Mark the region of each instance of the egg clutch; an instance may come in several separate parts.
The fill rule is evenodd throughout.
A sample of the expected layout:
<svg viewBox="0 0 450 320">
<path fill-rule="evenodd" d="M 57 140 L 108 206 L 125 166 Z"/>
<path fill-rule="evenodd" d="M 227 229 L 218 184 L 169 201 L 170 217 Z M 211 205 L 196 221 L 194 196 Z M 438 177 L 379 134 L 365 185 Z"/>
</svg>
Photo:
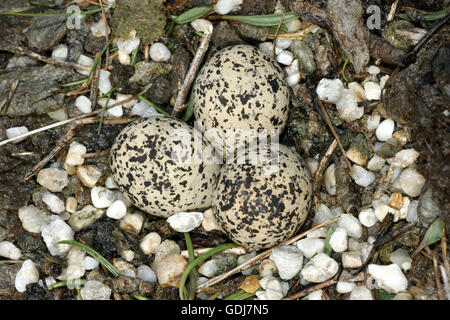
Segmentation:
<svg viewBox="0 0 450 320">
<path fill-rule="evenodd" d="M 255 148 L 253 142 L 264 132 L 269 135 L 280 134 L 286 125 L 289 109 L 289 91 L 281 69 L 272 58 L 253 46 L 247 45 L 237 45 L 224 48 L 216 53 L 204 64 L 194 83 L 193 95 L 195 120 L 201 124 L 200 130 L 204 138 L 200 143 L 201 150 L 210 149 L 214 152 L 206 160 L 203 154 L 199 156 L 199 143 L 193 143 L 197 129 L 180 120 L 162 116 L 143 118 L 127 126 L 117 137 L 111 149 L 110 164 L 114 179 L 133 205 L 155 216 L 168 217 L 180 211 L 190 211 L 212 208 L 215 217 L 221 228 L 231 240 L 247 248 L 254 250 L 272 247 L 293 236 L 304 222 L 311 207 L 312 197 L 312 180 L 303 159 L 294 151 L 286 146 L 273 142 L 272 136 L 266 137 L 272 153 L 276 149 L 276 162 L 253 161 L 248 157 Z M 241 139 L 243 134 L 249 143 L 231 148 L 227 141 Z M 195 155 L 203 161 L 187 161 Z M 242 160 L 236 154 L 247 155 Z"/>
</svg>

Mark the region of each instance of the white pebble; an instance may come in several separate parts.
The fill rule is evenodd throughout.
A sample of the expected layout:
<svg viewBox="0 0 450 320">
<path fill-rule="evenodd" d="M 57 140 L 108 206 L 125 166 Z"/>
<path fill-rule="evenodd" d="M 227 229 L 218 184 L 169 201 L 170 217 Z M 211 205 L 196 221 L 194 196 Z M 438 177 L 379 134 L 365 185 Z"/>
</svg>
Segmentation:
<svg viewBox="0 0 450 320">
<path fill-rule="evenodd" d="M 18 216 L 22 224 L 22 227 L 29 232 L 36 233 L 41 233 L 46 219 L 47 219 L 47 213 L 32 205 L 28 205 L 30 206 L 23 207 L 18 210 Z"/>
<path fill-rule="evenodd" d="M 373 131 L 377 129 L 380 124 L 381 117 L 378 115 L 371 115 L 367 118 L 366 127 L 368 131 Z"/>
<path fill-rule="evenodd" d="M 344 88 L 341 80 L 339 79 L 330 79 L 322 78 L 319 83 L 316 89 L 316 91 L 320 99 L 324 101 L 332 103 L 336 103 L 341 95 Z"/>
<path fill-rule="evenodd" d="M 162 287 L 166 286 L 170 286 L 179 287 L 180 279 L 184 271 L 188 264 L 182 255 L 174 253 L 176 254 L 170 254 L 164 257 L 158 265 L 156 269 L 156 273 L 159 283 Z"/>
<path fill-rule="evenodd" d="M 97 186 L 93 188 L 92 188 L 90 193 L 92 202 L 95 207 L 100 209 L 103 208 L 108 208 L 114 201 L 115 200 L 113 191 L 112 191 L 101 186 Z"/>
<path fill-rule="evenodd" d="M 373 300 L 373 299 L 371 291 L 365 286 L 363 285 L 359 285 L 354 287 L 350 294 L 349 300 Z"/>
<path fill-rule="evenodd" d="M 243 0 L 218 0 L 216 4 L 213 7 L 214 11 L 220 15 L 225 15 L 237 8 L 242 4 Z"/>
<path fill-rule="evenodd" d="M 17 127 L 13 127 L 6 129 L 6 135 L 8 139 L 11 139 L 20 136 L 29 132 L 28 128 L 25 126 L 21 126 Z M 25 140 L 28 137 L 24 137 L 14 141 L 15 144 Z"/>
<path fill-rule="evenodd" d="M 62 275 L 57 278 L 60 280 L 72 280 L 79 279 L 84 276 L 86 270 L 84 264 L 86 253 L 81 249 L 76 247 L 72 247 L 69 251 L 67 255 L 67 268 L 64 270 Z"/>
<path fill-rule="evenodd" d="M 347 232 L 344 228 L 338 227 L 333 233 L 331 236 L 329 243 L 330 247 L 336 252 L 343 252 L 347 250 L 348 246 L 348 237 Z"/>
<path fill-rule="evenodd" d="M 15 287 L 18 292 L 24 292 L 26 291 L 26 287 L 28 284 L 37 283 L 39 279 L 39 272 L 32 260 L 28 259 L 23 262 L 23 263 L 20 269 L 17 273 L 15 277 Z"/>
<path fill-rule="evenodd" d="M 346 281 L 341 281 L 340 279 L 336 285 L 336 291 L 341 294 L 348 293 L 352 291 L 355 287 L 356 286 L 355 283 Z"/>
<path fill-rule="evenodd" d="M 418 207 L 419 201 L 417 200 L 413 200 L 413 202 L 412 200 L 408 206 L 408 209 L 406 218 L 407 222 L 419 222 L 417 209 Z"/>
<path fill-rule="evenodd" d="M 75 106 L 77 107 L 80 112 L 84 114 L 92 112 L 92 103 L 89 98 L 88 98 L 85 96 L 78 96 L 75 102 Z"/>
<path fill-rule="evenodd" d="M 376 154 L 370 159 L 370 160 L 367 165 L 367 168 L 371 171 L 375 172 L 380 171 L 386 162 L 386 160 Z"/>
<path fill-rule="evenodd" d="M 119 188 L 118 185 L 112 176 L 108 176 L 105 181 L 105 187 L 109 189 L 117 189 Z"/>
<path fill-rule="evenodd" d="M 83 145 L 75 141 L 70 144 L 68 152 L 66 157 L 65 164 L 72 166 L 80 165 L 84 163 L 84 156 L 87 152 L 87 148 Z"/>
<path fill-rule="evenodd" d="M 133 116 L 139 116 L 144 118 L 154 116 L 161 116 L 161 114 L 153 107 L 149 105 L 145 102 L 144 101 L 140 101 L 131 108 L 130 114 Z"/>
<path fill-rule="evenodd" d="M 81 183 L 85 186 L 89 188 L 93 188 L 97 185 L 96 184 L 101 177 L 102 176 L 102 172 L 96 167 L 92 165 L 79 165 L 81 166 L 77 166 L 76 171 L 77 176 Z"/>
<path fill-rule="evenodd" d="M 358 107 L 358 98 L 353 90 L 347 89 L 342 89 L 341 94 L 336 102 L 336 108 L 339 114 L 340 118 L 348 122 L 350 121 L 354 121 L 361 118 L 364 114 L 364 107 Z"/>
<path fill-rule="evenodd" d="M 111 32 L 109 28 L 105 23 L 104 19 L 100 19 L 100 20 L 93 24 L 90 29 L 93 35 L 98 38 L 103 37 L 104 37 Z"/>
<path fill-rule="evenodd" d="M 358 101 L 363 101 L 367 100 L 365 94 L 364 88 L 357 82 L 352 82 L 348 84 L 348 89 L 352 90 L 354 92 L 358 99 Z"/>
<path fill-rule="evenodd" d="M 275 43 L 276 47 L 283 49 L 288 49 L 291 44 L 293 40 L 291 39 L 276 38 Z"/>
<path fill-rule="evenodd" d="M 319 290 L 316 290 L 311 293 L 307 296 L 308 300 L 323 300 L 322 298 L 323 292 L 320 288 Z"/>
<path fill-rule="evenodd" d="M 380 85 L 383 90 L 385 86 L 385 85 L 388 80 L 390 76 L 389 75 L 385 75 L 381 77 L 380 78 Z"/>
<path fill-rule="evenodd" d="M 381 87 L 378 83 L 372 82 L 367 82 L 365 83 L 364 84 L 365 96 L 367 100 L 380 100 L 381 96 Z"/>
<path fill-rule="evenodd" d="M 157 277 L 155 273 L 149 266 L 145 265 L 142 265 L 137 268 L 137 273 L 136 277 L 147 282 L 155 282 L 157 281 Z"/>
<path fill-rule="evenodd" d="M 99 281 L 95 280 L 90 280 L 85 283 L 83 287 L 80 291 L 81 297 L 82 295 L 83 300 L 110 300 L 110 298 L 112 290 L 106 285 Z"/>
<path fill-rule="evenodd" d="M 284 68 L 286 75 L 289 76 L 297 74 L 299 74 L 299 64 L 298 59 L 294 59 L 292 63 L 288 66 Z"/>
<path fill-rule="evenodd" d="M 125 203 L 121 200 L 115 200 L 108 208 L 106 212 L 106 215 L 110 218 L 118 220 L 123 218 L 126 214 L 127 212 L 127 208 Z"/>
<path fill-rule="evenodd" d="M 133 96 L 129 94 L 116 93 L 116 101 L 120 102 L 130 98 Z M 127 109 L 129 109 L 133 107 L 138 101 L 139 100 L 134 99 L 133 100 L 123 103 L 122 106 Z"/>
<path fill-rule="evenodd" d="M 375 174 L 372 172 L 366 170 L 362 167 L 358 165 L 354 164 L 350 170 L 350 175 L 355 182 L 357 184 L 361 186 L 366 187 L 373 183 L 375 180 Z"/>
<path fill-rule="evenodd" d="M 276 271 L 277 273 L 277 268 L 274 261 L 270 259 L 266 259 L 262 261 L 258 268 L 259 268 L 259 274 L 261 278 L 263 278 L 267 276 L 272 276 Z"/>
<path fill-rule="evenodd" d="M 334 163 L 327 167 L 327 169 L 326 169 L 323 176 L 324 182 L 324 184 L 328 193 L 331 195 L 335 195 L 336 193 L 336 184 L 335 167 Z"/>
<path fill-rule="evenodd" d="M 51 276 L 49 276 L 44 279 L 45 283 L 45 284 L 47 287 L 47 288 L 52 285 L 56 283 L 57 281 Z"/>
<path fill-rule="evenodd" d="M 278 291 L 270 290 L 258 290 L 256 293 L 257 298 L 260 300 L 281 300 L 283 297 L 282 293 Z"/>
<path fill-rule="evenodd" d="M 68 115 L 65 109 L 66 108 L 61 108 L 54 111 L 48 112 L 47 115 L 52 119 L 58 121 L 63 121 L 68 119 Z"/>
<path fill-rule="evenodd" d="M 12 242 L 8 241 L 0 241 L 0 257 L 2 257 L 13 260 L 17 260 L 21 258 L 22 255 L 20 249 L 15 246 Z"/>
<path fill-rule="evenodd" d="M 58 215 L 52 215 L 47 218 L 42 229 L 41 235 L 51 255 L 56 256 L 63 256 L 70 250 L 71 246 L 67 244 L 58 244 L 59 241 L 66 240 L 73 240 L 74 232 L 70 226 L 62 220 Z"/>
<path fill-rule="evenodd" d="M 159 42 L 154 42 L 151 46 L 149 51 L 150 57 L 153 61 L 158 62 L 165 62 L 169 60 L 171 56 L 171 52 L 170 51 L 164 44 Z"/>
<path fill-rule="evenodd" d="M 48 190 L 52 192 L 60 192 L 67 186 L 69 182 L 68 177 L 68 173 L 64 170 L 56 168 L 47 168 L 40 170 L 37 176 L 37 182 L 42 186 Z"/>
<path fill-rule="evenodd" d="M 54 194 L 49 192 L 46 192 L 42 194 L 42 200 L 47 206 L 50 211 L 57 214 L 61 213 L 65 211 L 65 205 L 64 201 Z"/>
<path fill-rule="evenodd" d="M 126 38 L 128 39 L 118 38 L 114 39 L 114 43 L 117 45 L 119 52 L 122 52 L 126 54 L 130 54 L 139 46 L 140 42 L 140 38 L 139 37 L 135 37 L 133 38 Z"/>
<path fill-rule="evenodd" d="M 289 246 L 285 246 L 277 247 L 273 249 L 271 254 L 270 259 L 274 261 L 276 265 L 281 279 L 286 280 L 292 279 L 294 277 L 298 274 L 302 267 L 303 255 L 301 250 L 293 246 Z"/>
<path fill-rule="evenodd" d="M 212 209 L 207 209 L 207 210 L 203 212 L 203 215 L 202 226 L 205 230 L 206 231 L 210 231 L 215 230 L 222 231 L 222 230 L 215 217 Z"/>
<path fill-rule="evenodd" d="M 111 90 L 112 86 L 112 85 L 109 78 L 110 78 L 111 72 L 101 69 L 99 75 L 98 87 L 101 93 L 106 94 Z M 110 105 L 112 104 L 111 102 Z"/>
<path fill-rule="evenodd" d="M 398 152 L 395 155 L 391 162 L 391 165 L 395 167 L 401 168 L 405 168 L 412 164 L 416 161 L 419 156 L 419 154 L 415 149 L 411 148 L 409 149 L 405 149 Z"/>
<path fill-rule="evenodd" d="M 393 120 L 391 119 L 386 119 L 381 122 L 377 128 L 375 133 L 378 140 L 384 142 L 390 139 L 392 136 L 394 130 L 395 124 Z"/>
<path fill-rule="evenodd" d="M 408 285 L 408 281 L 397 264 L 384 265 L 368 264 L 368 271 L 375 280 L 377 287 L 385 290 L 392 293 L 397 293 L 401 291 L 405 291 Z"/>
<path fill-rule="evenodd" d="M 134 260 L 135 256 L 135 252 L 132 250 L 122 250 L 120 253 L 121 256 L 125 261 L 130 262 Z"/>
<path fill-rule="evenodd" d="M 367 68 L 367 71 L 369 74 L 376 75 L 380 73 L 380 68 L 378 66 L 372 65 Z"/>
<path fill-rule="evenodd" d="M 92 67 L 94 63 L 94 59 L 84 55 L 80 55 L 78 59 L 77 60 L 77 64 L 87 67 Z M 78 72 L 83 75 L 89 76 L 90 72 L 90 70 L 86 69 L 77 69 Z"/>
<path fill-rule="evenodd" d="M 407 251 L 405 249 L 399 248 L 390 254 L 390 258 L 389 258 L 391 262 L 396 264 L 397 265 L 404 271 L 411 269 L 412 260 L 409 255 Z"/>
<path fill-rule="evenodd" d="M 347 269 L 352 268 L 357 268 L 361 267 L 363 263 L 362 261 L 362 257 L 360 252 L 352 252 L 348 251 L 350 252 L 343 252 L 342 255 L 342 261 L 343 267 Z"/>
<path fill-rule="evenodd" d="M 407 168 L 402 171 L 398 179 L 399 184 L 403 191 L 403 192 L 412 197 L 416 197 L 420 195 L 421 192 L 426 180 L 415 168 Z"/>
<path fill-rule="evenodd" d="M 204 19 L 196 19 L 191 22 L 191 25 L 196 31 L 201 32 L 212 32 L 213 28 L 213 27 L 212 23 L 208 20 Z"/>
<path fill-rule="evenodd" d="M 285 24 L 289 33 L 293 33 L 300 30 L 302 26 L 301 21 L 299 19 L 295 19 L 285 23 Z"/>
<path fill-rule="evenodd" d="M 120 221 L 120 229 L 127 231 L 132 231 L 138 234 L 141 230 L 143 225 L 144 219 L 145 218 L 141 215 L 136 213 L 127 213 Z"/>
<path fill-rule="evenodd" d="M 308 158 L 306 161 L 307 163 L 308 168 L 312 176 L 314 176 L 317 170 L 319 165 L 319 161 L 315 159 Z"/>
<path fill-rule="evenodd" d="M 282 50 L 279 54 L 277 54 L 276 58 L 275 58 L 278 63 L 285 65 L 289 65 L 293 62 L 294 58 L 294 56 L 292 52 L 286 50 Z"/>
<path fill-rule="evenodd" d="M 142 239 L 140 243 L 140 247 L 144 254 L 148 255 L 152 254 L 155 250 L 161 243 L 161 238 L 159 234 L 155 232 L 150 232 L 152 233 L 149 233 Z"/>
<path fill-rule="evenodd" d="M 301 271 L 301 274 L 304 279 L 310 282 L 317 283 L 323 282 L 332 278 L 339 270 L 339 266 L 337 262 L 324 253 L 320 253 L 315 256 L 305 265 Z"/>
<path fill-rule="evenodd" d="M 398 215 L 398 210 L 392 208 L 386 204 L 379 204 L 375 209 L 375 215 L 376 217 L 380 222 L 384 220 L 385 216 L 390 213 L 394 215 L 394 216 Z"/>
<path fill-rule="evenodd" d="M 213 259 L 204 263 L 199 267 L 198 272 L 202 275 L 209 278 L 213 277 L 217 272 L 219 270 L 216 260 L 213 260 Z"/>
<path fill-rule="evenodd" d="M 298 82 L 299 83 L 301 77 L 300 73 L 296 73 L 296 74 L 289 75 L 286 79 L 286 83 L 291 87 L 295 86 Z"/>
<path fill-rule="evenodd" d="M 106 113 L 107 116 L 112 117 L 118 118 L 123 116 L 123 110 L 122 105 L 119 105 L 108 109 Z"/>
<path fill-rule="evenodd" d="M 365 209 L 364 209 L 360 212 L 358 217 L 361 224 L 367 227 L 372 227 L 378 220 L 375 214 L 375 210 L 372 208 L 367 208 Z"/>
<path fill-rule="evenodd" d="M 179 212 L 167 218 L 167 221 L 174 230 L 178 232 L 189 232 L 200 226 L 202 224 L 203 216 L 203 212 Z"/>
<path fill-rule="evenodd" d="M 52 50 L 51 58 L 54 60 L 59 61 L 65 61 L 68 55 L 68 46 L 65 44 L 61 44 L 57 46 Z"/>
<path fill-rule="evenodd" d="M 255 257 L 256 255 L 256 251 L 252 251 L 251 253 L 238 256 L 237 261 L 237 265 L 240 265 Z M 251 267 L 241 271 L 242 274 L 246 276 L 248 276 L 252 274 L 255 269 L 255 267 Z"/>
<path fill-rule="evenodd" d="M 271 57 L 273 57 L 273 43 L 271 42 L 263 42 L 259 44 L 259 49 L 266 54 Z M 284 50 L 277 47 L 275 47 L 275 55 L 281 54 L 280 53 Z"/>
<path fill-rule="evenodd" d="M 324 244 L 324 239 L 316 238 L 304 238 L 306 239 L 302 239 L 297 242 L 297 247 L 301 250 L 303 254 L 307 259 L 311 259 L 315 254 L 321 253 L 323 252 Z"/>
<path fill-rule="evenodd" d="M 349 237 L 358 238 L 360 238 L 362 234 L 362 227 L 359 220 L 357 218 L 350 214 L 342 214 L 338 222 L 338 226 L 346 230 L 347 233 Z"/>
<path fill-rule="evenodd" d="M 94 258 L 90 256 L 86 256 L 84 259 L 84 266 L 86 270 L 91 270 L 96 269 L 99 265 L 99 261 Z"/>
</svg>

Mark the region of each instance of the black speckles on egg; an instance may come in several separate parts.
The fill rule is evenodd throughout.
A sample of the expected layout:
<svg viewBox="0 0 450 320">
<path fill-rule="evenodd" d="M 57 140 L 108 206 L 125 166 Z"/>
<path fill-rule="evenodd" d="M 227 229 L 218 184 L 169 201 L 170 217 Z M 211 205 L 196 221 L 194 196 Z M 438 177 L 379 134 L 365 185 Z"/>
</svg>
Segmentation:
<svg viewBox="0 0 450 320">
<path fill-rule="evenodd" d="M 171 138 L 176 129 L 186 130 L 193 137 L 194 129 L 181 121 L 166 117 L 151 117 L 140 119 L 126 127 L 117 137 L 111 149 L 110 164 L 114 179 L 123 193 L 129 198 L 133 205 L 156 216 L 167 217 L 177 212 L 183 211 L 196 210 L 209 207 L 212 201 L 212 193 L 215 186 L 220 169 L 219 165 L 183 163 L 176 163 L 172 158 L 173 147 L 177 145 Z M 187 159 L 188 152 L 180 154 L 182 159 Z M 193 144 L 190 151 L 193 155 Z"/>
<path fill-rule="evenodd" d="M 283 145 L 279 145 L 279 170 L 271 174 L 260 174 L 267 171 L 262 169 L 265 165 L 247 163 L 243 164 L 228 163 L 223 166 L 213 196 L 213 204 L 212 208 L 216 219 L 223 230 L 233 241 L 252 250 L 256 250 L 274 246 L 289 238 L 295 234 L 303 223 L 311 207 L 312 189 L 312 179 L 301 157 L 295 152 Z"/>
</svg>

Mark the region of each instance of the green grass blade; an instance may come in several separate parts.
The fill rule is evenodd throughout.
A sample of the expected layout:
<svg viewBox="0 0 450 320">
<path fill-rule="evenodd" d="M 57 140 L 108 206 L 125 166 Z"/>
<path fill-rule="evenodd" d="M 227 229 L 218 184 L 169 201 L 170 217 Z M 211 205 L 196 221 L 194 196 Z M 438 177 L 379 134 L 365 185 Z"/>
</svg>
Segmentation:
<svg viewBox="0 0 450 320">
<path fill-rule="evenodd" d="M 99 253 L 93 249 L 83 244 L 76 241 L 68 240 L 62 240 L 64 241 L 59 241 L 58 244 L 67 244 L 72 245 L 79 248 L 84 251 L 90 255 L 98 261 L 109 271 L 116 277 L 121 275 L 117 268 L 113 266 L 110 262 Z"/>
<path fill-rule="evenodd" d="M 169 117 L 171 117 L 172 116 L 160 107 L 156 105 L 144 97 L 143 96 L 139 96 L 138 98 L 153 107 L 159 112 Z"/>
<path fill-rule="evenodd" d="M 330 256 L 331 256 L 333 250 L 332 249 L 329 244 L 330 240 L 331 237 L 335 230 L 335 228 L 331 226 L 328 230 L 325 239 L 323 252 Z"/>
<path fill-rule="evenodd" d="M 187 23 L 200 18 L 202 17 L 209 12 L 212 8 L 211 6 L 202 6 L 200 7 L 195 7 L 190 9 L 186 11 L 180 15 L 174 18 L 174 16 L 171 16 L 173 20 L 176 24 L 182 24 Z"/>
<path fill-rule="evenodd" d="M 257 26 L 277 26 L 280 22 L 283 18 L 283 23 L 286 23 L 293 20 L 298 19 L 298 14 L 291 12 L 286 14 L 284 18 L 282 13 L 274 14 L 260 15 L 244 16 L 240 16 L 226 15 L 222 16 L 222 19 L 242 22 L 245 23 Z"/>
</svg>

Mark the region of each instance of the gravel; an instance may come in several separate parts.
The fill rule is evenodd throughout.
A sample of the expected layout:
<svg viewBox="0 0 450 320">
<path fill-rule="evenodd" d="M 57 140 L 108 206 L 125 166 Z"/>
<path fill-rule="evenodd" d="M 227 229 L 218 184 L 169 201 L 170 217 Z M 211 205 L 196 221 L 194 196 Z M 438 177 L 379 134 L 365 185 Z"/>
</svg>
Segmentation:
<svg viewBox="0 0 450 320">
<path fill-rule="evenodd" d="M 302 267 L 303 259 L 303 255 L 301 250 L 293 246 L 282 246 L 273 249 L 271 254 L 270 259 L 274 261 L 281 279 L 286 280 L 291 279 L 299 273 Z"/>
</svg>

